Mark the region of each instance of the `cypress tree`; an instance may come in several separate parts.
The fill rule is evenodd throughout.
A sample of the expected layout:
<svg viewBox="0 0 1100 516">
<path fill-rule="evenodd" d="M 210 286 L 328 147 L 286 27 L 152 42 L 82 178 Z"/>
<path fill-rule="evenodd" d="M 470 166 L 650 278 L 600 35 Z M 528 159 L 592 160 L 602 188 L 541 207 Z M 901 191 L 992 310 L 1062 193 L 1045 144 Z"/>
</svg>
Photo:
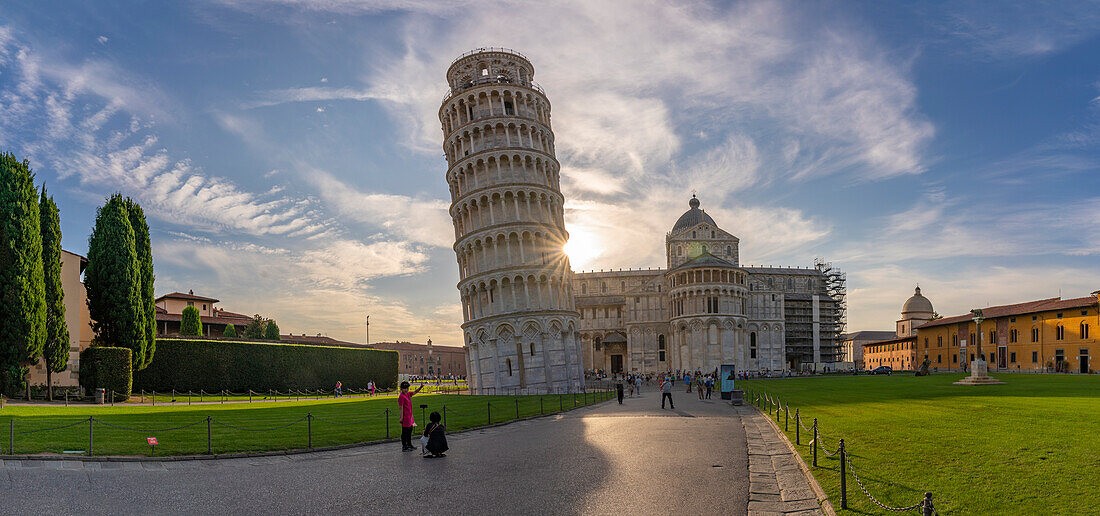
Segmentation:
<svg viewBox="0 0 1100 516">
<path fill-rule="evenodd" d="M 146 368 L 153 359 L 155 348 L 155 339 L 156 327 L 155 312 L 154 275 L 149 228 L 141 206 L 128 197 L 125 202 L 131 226 L 134 232 L 135 240 L 135 248 L 140 276 L 141 311 L 143 312 L 145 350 L 142 361 L 139 365 L 136 361 L 132 370 L 136 371 Z"/>
<path fill-rule="evenodd" d="M 6 374 L 6 392 L 10 396 L 23 385 L 28 366 L 35 363 L 41 355 L 46 336 L 46 314 L 45 291 L 42 264 L 42 241 L 37 194 L 34 184 L 34 177 L 27 161 L 20 162 L 11 153 L 0 154 L 0 371 Z"/>
<path fill-rule="evenodd" d="M 223 332 L 223 337 L 228 338 L 236 338 L 237 336 L 235 326 L 232 324 L 228 324 L 225 328 Z"/>
<path fill-rule="evenodd" d="M 199 336 L 203 335 L 199 310 L 193 306 L 187 306 L 182 311 L 180 327 L 180 335 L 187 336 Z"/>
<path fill-rule="evenodd" d="M 251 339 L 262 339 L 264 336 L 265 325 L 264 320 L 259 314 L 255 314 L 246 326 L 244 332 L 244 337 Z"/>
<path fill-rule="evenodd" d="M 62 262 L 61 234 L 58 208 L 52 198 L 47 196 L 45 185 L 39 198 L 45 297 L 46 303 L 46 337 L 42 356 L 45 361 L 47 380 L 47 396 L 52 402 L 52 373 L 66 371 L 69 357 L 70 337 L 65 317 L 64 293 L 61 276 Z"/>
<path fill-rule="evenodd" d="M 280 340 L 280 332 L 279 328 L 274 320 L 270 320 L 267 324 L 264 334 L 264 339 L 269 340 Z"/>
<path fill-rule="evenodd" d="M 88 265 L 85 271 L 85 283 L 89 315 L 93 322 L 93 345 L 100 346 L 123 347 L 131 349 L 134 368 L 145 363 L 145 313 L 142 309 L 140 286 L 140 273 L 135 246 L 134 232 L 130 223 L 128 210 L 121 195 L 116 194 L 97 210 L 96 218 L 92 233 L 89 238 Z"/>
</svg>

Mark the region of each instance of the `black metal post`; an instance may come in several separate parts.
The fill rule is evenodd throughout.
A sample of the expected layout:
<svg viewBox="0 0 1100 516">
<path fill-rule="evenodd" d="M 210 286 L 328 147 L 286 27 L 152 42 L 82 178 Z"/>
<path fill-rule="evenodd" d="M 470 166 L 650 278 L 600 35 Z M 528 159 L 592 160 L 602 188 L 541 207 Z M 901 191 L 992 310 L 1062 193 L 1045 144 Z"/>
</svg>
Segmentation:
<svg viewBox="0 0 1100 516">
<path fill-rule="evenodd" d="M 846 468 L 845 443 L 842 437 L 839 442 L 840 468 L 841 499 L 841 509 L 847 509 L 846 482 Z"/>
<path fill-rule="evenodd" d="M 307 421 L 308 443 L 308 448 L 312 448 L 312 432 L 311 427 L 312 417 L 311 413 L 307 413 Z"/>
<path fill-rule="evenodd" d="M 933 516 L 935 513 L 934 508 L 932 502 L 932 492 L 925 492 L 925 498 L 923 504 L 923 516 Z"/>
<path fill-rule="evenodd" d="M 518 396 L 515 400 L 516 414 L 516 419 L 518 419 L 520 418 L 519 407 L 519 403 Z"/>
<path fill-rule="evenodd" d="M 109 390 L 111 407 L 112 406 L 114 406 L 114 401 L 115 403 L 113 390 Z"/>
<path fill-rule="evenodd" d="M 800 432 L 801 424 L 799 412 L 799 408 L 796 408 L 796 445 L 800 445 Z"/>
<path fill-rule="evenodd" d="M 784 420 L 784 432 L 789 431 L 789 402 L 785 405 Z"/>
<path fill-rule="evenodd" d="M 819 437 L 818 428 L 818 424 L 816 416 L 813 423 L 813 466 L 816 467 L 818 466 L 818 435 Z"/>
<path fill-rule="evenodd" d="M 90 416 L 89 419 L 89 437 L 88 456 L 93 456 L 93 428 L 94 418 Z"/>
<path fill-rule="evenodd" d="M 191 404 L 192 391 L 190 389 L 188 392 L 188 406 L 192 405 Z"/>
<path fill-rule="evenodd" d="M 562 397 L 563 395 L 559 393 L 559 411 L 564 411 Z"/>
<path fill-rule="evenodd" d="M 487 402 L 487 424 L 491 425 L 491 402 Z"/>
<path fill-rule="evenodd" d="M 156 398 L 156 392 L 154 389 L 152 392 L 152 405 L 155 406 Z"/>
<path fill-rule="evenodd" d="M 248 402 L 251 403 L 252 401 L 252 391 L 250 388 L 248 391 Z"/>
<path fill-rule="evenodd" d="M 211 419 L 212 419 L 209 415 L 207 418 L 208 442 L 208 455 L 212 455 L 212 442 Z"/>
<path fill-rule="evenodd" d="M 540 415 L 544 414 L 543 399 L 541 395 L 540 398 Z"/>
<path fill-rule="evenodd" d="M 386 412 L 386 438 L 389 439 L 390 437 L 390 411 L 387 407 Z"/>
</svg>

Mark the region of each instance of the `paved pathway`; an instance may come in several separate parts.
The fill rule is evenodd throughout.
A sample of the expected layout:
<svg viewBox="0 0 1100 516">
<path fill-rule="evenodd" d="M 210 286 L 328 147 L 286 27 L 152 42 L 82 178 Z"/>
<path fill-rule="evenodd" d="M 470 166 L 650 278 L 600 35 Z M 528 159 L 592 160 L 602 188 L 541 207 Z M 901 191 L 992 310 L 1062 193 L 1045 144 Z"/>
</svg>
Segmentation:
<svg viewBox="0 0 1100 516">
<path fill-rule="evenodd" d="M 735 409 L 717 399 L 706 401 L 675 391 L 677 410 L 661 410 L 659 393 L 649 390 L 643 397 L 629 398 L 621 406 L 613 401 L 559 415 L 449 436 L 451 450 L 446 458 L 427 460 L 414 453 L 400 453 L 397 443 L 292 456 L 173 462 L 99 462 L 5 461 L 0 470 L 0 496 L 6 513 L 207 513 L 262 514 L 346 512 L 380 514 L 438 513 L 443 514 L 600 514 L 623 513 L 747 514 L 750 508 L 750 454 L 758 448 L 746 446 L 746 429 L 755 436 L 759 425 L 739 417 L 751 408 Z"/>
</svg>

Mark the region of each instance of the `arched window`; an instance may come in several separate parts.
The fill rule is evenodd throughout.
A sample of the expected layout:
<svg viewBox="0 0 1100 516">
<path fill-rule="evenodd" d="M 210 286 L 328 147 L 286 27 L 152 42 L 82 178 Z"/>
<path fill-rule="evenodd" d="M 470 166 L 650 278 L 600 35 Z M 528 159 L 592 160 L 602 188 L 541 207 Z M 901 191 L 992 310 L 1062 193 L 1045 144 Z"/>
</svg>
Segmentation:
<svg viewBox="0 0 1100 516">
<path fill-rule="evenodd" d="M 1064 340 L 1065 331 L 1064 330 L 1064 326 L 1060 325 L 1059 324 L 1056 328 L 1056 340 Z"/>
<path fill-rule="evenodd" d="M 586 284 L 582 283 L 581 288 L 581 293 L 582 295 L 587 293 L 587 289 Z"/>
<path fill-rule="evenodd" d="M 729 256 L 732 254 L 732 246 L 727 246 L 726 251 L 726 255 Z"/>
<path fill-rule="evenodd" d="M 697 234 L 696 231 L 693 231 L 692 234 L 692 239 L 697 238 Z"/>
<path fill-rule="evenodd" d="M 601 348 L 601 338 L 599 337 L 595 337 L 594 340 L 594 349 L 596 350 L 600 350 Z"/>
<path fill-rule="evenodd" d="M 663 334 L 659 334 L 661 335 L 658 335 L 658 346 L 659 350 L 666 350 L 665 337 Z"/>
<path fill-rule="evenodd" d="M 677 246 L 676 251 L 677 256 L 682 256 L 683 253 L 681 252 L 683 251 L 681 246 Z"/>
<path fill-rule="evenodd" d="M 606 294 L 607 288 L 606 282 L 601 281 L 601 292 Z"/>
<path fill-rule="evenodd" d="M 1080 328 L 1080 338 L 1085 339 L 1089 338 L 1089 325 L 1086 323 L 1081 323 Z"/>
<path fill-rule="evenodd" d="M 506 361 L 508 372 L 508 376 L 512 376 L 513 372 L 512 367 L 512 362 L 510 358 L 509 357 Z"/>
<path fill-rule="evenodd" d="M 757 359 L 757 337 L 756 332 L 750 332 L 750 358 Z"/>
<path fill-rule="evenodd" d="M 708 246 L 704 245 L 702 247 L 702 252 L 705 253 L 708 251 L 707 247 Z"/>
<path fill-rule="evenodd" d="M 622 292 L 625 292 L 626 288 L 625 287 L 625 281 L 621 281 L 620 284 L 620 288 Z"/>
<path fill-rule="evenodd" d="M 1039 329 L 1034 327 L 1031 331 L 1031 341 L 1034 342 L 1038 342 L 1039 340 Z"/>
<path fill-rule="evenodd" d="M 716 236 L 715 230 L 714 232 L 712 229 L 711 234 L 711 238 L 715 238 Z"/>
<path fill-rule="evenodd" d="M 531 343 L 529 345 L 529 352 L 531 356 L 534 356 L 535 354 L 535 350 L 534 345 L 535 344 Z"/>
</svg>

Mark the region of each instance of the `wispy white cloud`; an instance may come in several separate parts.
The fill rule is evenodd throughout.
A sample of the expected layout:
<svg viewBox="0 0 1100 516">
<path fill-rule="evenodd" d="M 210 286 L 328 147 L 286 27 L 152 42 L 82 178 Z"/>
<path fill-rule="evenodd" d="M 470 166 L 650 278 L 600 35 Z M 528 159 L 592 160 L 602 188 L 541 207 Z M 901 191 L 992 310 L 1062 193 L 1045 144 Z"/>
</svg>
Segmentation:
<svg viewBox="0 0 1100 516">
<path fill-rule="evenodd" d="M 373 192 L 362 192 L 323 171 L 314 170 L 309 175 L 326 204 L 334 209 L 346 219 L 369 224 L 408 241 L 436 246 L 449 247 L 454 242 L 454 230 L 447 210 L 448 202 L 441 200 L 412 198 L 408 196 Z"/>
<path fill-rule="evenodd" d="M 1055 53 L 1094 36 L 1100 32 L 1100 6 L 1093 0 L 1077 2 L 1043 1 L 1019 2 L 988 2 L 975 0 L 951 3 L 948 7 L 948 13 L 939 25 L 942 31 L 952 37 L 963 41 L 965 45 L 953 44 L 962 51 L 988 59 L 998 60 L 1025 57 L 1039 57 Z"/>
</svg>

